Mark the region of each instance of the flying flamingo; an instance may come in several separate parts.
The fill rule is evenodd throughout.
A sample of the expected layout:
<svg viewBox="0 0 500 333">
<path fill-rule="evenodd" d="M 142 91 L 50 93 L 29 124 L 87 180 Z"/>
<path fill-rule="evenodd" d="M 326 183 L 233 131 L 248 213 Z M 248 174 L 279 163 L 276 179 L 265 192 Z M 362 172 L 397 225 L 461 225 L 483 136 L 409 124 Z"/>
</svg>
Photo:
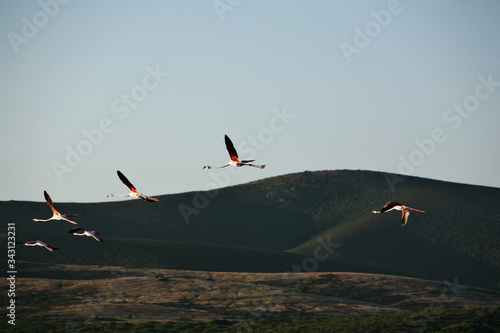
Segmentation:
<svg viewBox="0 0 500 333">
<path fill-rule="evenodd" d="M 125 197 L 129 197 L 140 198 L 146 201 L 151 202 L 157 202 L 160 200 L 157 198 L 153 198 L 145 195 L 137 191 L 136 189 L 124 175 L 119 171 L 117 171 L 118 176 L 120 179 L 131 191 L 130 193 L 125 195 L 115 194 L 108 194 L 107 197 L 118 196 Z"/>
<path fill-rule="evenodd" d="M 71 234 L 81 236 L 87 236 L 92 237 L 98 241 L 101 242 L 103 242 L 103 240 L 99 232 L 94 230 L 92 231 L 88 231 L 81 227 L 77 226 L 75 227 L 68 232 Z"/>
<path fill-rule="evenodd" d="M 51 252 L 53 252 L 53 250 L 58 250 L 58 248 L 55 248 L 44 242 L 39 240 L 35 241 L 20 242 L 16 241 L 16 243 L 25 245 L 26 246 L 42 246 L 44 247 Z"/>
<path fill-rule="evenodd" d="M 44 191 L 45 200 L 52 210 L 54 215 L 50 218 L 45 220 L 41 219 L 33 219 L 33 221 L 40 222 L 46 222 L 52 220 L 64 220 L 74 224 L 78 224 L 77 223 L 68 219 L 68 217 L 80 216 L 84 213 L 74 214 L 62 214 L 57 211 L 50 197 L 46 191 Z"/>
<path fill-rule="evenodd" d="M 419 212 L 426 213 L 426 211 L 424 211 L 405 206 L 405 205 L 401 204 L 397 202 L 390 201 L 385 204 L 385 206 L 379 211 L 372 211 L 372 213 L 384 213 L 393 210 L 397 210 L 402 211 L 402 223 L 401 225 L 402 227 L 406 225 L 408 221 L 409 213 L 410 215 L 410 210 L 418 211 Z"/>
<path fill-rule="evenodd" d="M 230 160 L 227 164 L 220 166 L 214 167 L 208 166 L 204 166 L 203 169 L 219 168 L 223 168 L 229 166 L 229 165 L 237 167 L 245 166 L 249 166 L 261 169 L 265 169 L 265 165 L 254 165 L 249 163 L 255 161 L 253 160 L 240 160 L 232 142 L 226 134 L 225 137 L 226 148 L 228 151 L 230 156 Z"/>
</svg>

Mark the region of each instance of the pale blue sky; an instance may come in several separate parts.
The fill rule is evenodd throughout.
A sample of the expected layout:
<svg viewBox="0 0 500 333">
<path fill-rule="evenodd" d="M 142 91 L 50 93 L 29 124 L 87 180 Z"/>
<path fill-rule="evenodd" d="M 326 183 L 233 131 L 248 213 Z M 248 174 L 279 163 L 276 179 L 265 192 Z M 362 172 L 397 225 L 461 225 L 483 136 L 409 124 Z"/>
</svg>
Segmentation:
<svg viewBox="0 0 500 333">
<path fill-rule="evenodd" d="M 256 0 L 182 1 L 70 1 L 0 1 L 0 94 L 1 200 L 43 201 L 43 190 L 48 190 L 54 201 L 94 202 L 120 200 L 106 197 L 107 193 L 129 193 L 115 173 L 120 169 L 140 191 L 150 196 L 206 189 L 221 179 L 218 186 L 239 184 L 278 175 L 309 170 L 357 169 L 401 173 L 449 181 L 500 187 L 499 127 L 500 123 L 500 3 L 496 1 L 260 1 Z M 230 136 L 243 159 L 255 158 L 257 164 L 267 164 L 267 169 L 203 170 L 203 165 L 222 165 L 229 160 L 224 144 L 224 133 Z M 68 149 L 81 152 L 81 158 L 67 161 Z M 469 111 L 454 112 L 454 104 L 466 104 Z M 93 133 L 93 143 L 83 132 Z M 102 126 L 102 136 L 93 130 Z M 431 144 L 433 130 L 439 133 Z"/>
</svg>

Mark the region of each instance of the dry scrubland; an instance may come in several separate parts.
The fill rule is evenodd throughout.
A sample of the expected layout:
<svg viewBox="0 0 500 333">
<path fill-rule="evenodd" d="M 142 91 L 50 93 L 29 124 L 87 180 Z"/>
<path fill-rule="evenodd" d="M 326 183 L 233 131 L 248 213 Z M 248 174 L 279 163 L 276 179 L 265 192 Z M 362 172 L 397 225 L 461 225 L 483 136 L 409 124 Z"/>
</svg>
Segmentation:
<svg viewBox="0 0 500 333">
<path fill-rule="evenodd" d="M 91 322 L 95 320 L 128 322 L 155 321 L 176 321 L 180 320 L 207 321 L 219 319 L 242 320 L 280 316 L 294 317 L 303 316 L 322 317 L 395 312 L 440 307 L 466 308 L 475 307 L 491 308 L 500 305 L 500 293 L 483 289 L 462 286 L 453 281 L 436 282 L 428 280 L 366 273 L 252 273 L 214 272 L 159 269 L 126 269 L 119 267 L 102 267 L 67 265 L 32 267 L 24 273 L 50 273 L 52 278 L 18 278 L 17 287 L 19 292 L 18 307 L 23 309 L 19 316 L 20 320 L 44 317 Z M 71 273 L 83 274 L 87 279 L 58 278 Z M 105 275 L 109 278 L 96 278 Z"/>
</svg>

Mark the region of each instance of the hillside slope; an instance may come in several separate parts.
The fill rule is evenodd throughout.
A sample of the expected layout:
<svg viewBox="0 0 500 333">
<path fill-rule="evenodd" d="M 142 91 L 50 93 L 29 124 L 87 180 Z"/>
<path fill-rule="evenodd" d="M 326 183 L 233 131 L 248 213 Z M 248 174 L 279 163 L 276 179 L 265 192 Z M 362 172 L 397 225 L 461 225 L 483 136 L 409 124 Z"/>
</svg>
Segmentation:
<svg viewBox="0 0 500 333">
<path fill-rule="evenodd" d="M 26 276 L 26 272 L 19 263 L 26 261 L 37 263 L 57 264 L 94 265 L 119 265 L 124 267 L 176 269 L 231 272 L 272 272 L 281 273 L 292 270 L 294 266 L 301 264 L 308 256 L 300 254 L 272 250 L 182 242 L 126 238 L 104 238 L 103 244 L 89 237 L 83 237 L 36 232 L 17 231 L 16 238 L 23 241 L 30 240 L 42 240 L 59 250 L 51 252 L 42 247 L 29 247 L 21 245 L 16 246 L 16 260 L 21 276 Z M 326 272 L 366 272 L 365 267 L 332 259 L 322 263 L 316 270 Z M 371 268 L 370 272 L 390 272 Z M 0 258 L 1 264 L 4 258 Z"/>
<path fill-rule="evenodd" d="M 341 332 L 421 332 L 425 330 L 453 332 L 495 332 L 491 327 L 500 328 L 500 293 L 484 289 L 473 288 L 453 283 L 452 288 L 445 282 L 377 274 L 355 273 L 245 273 L 184 270 L 126 268 L 115 266 L 44 265 L 22 262 L 16 282 L 18 310 L 19 314 L 15 327 L 23 332 L 66 332 L 70 331 L 104 332 L 263 332 Z M 5 320 L 0 330 L 11 332 Z M 444 329 L 449 326 L 455 326 L 453 331 Z"/>
<path fill-rule="evenodd" d="M 374 268 L 386 269 L 401 274 L 442 280 L 458 278 L 461 283 L 497 289 L 500 275 L 500 189 L 482 186 L 466 185 L 414 177 L 387 174 L 379 172 L 339 170 L 335 171 L 305 172 L 270 178 L 213 192 L 195 192 L 161 196 L 159 203 L 148 203 L 141 200 L 117 201 L 111 200 L 100 203 L 55 203 L 61 212 L 85 212 L 83 216 L 75 218 L 84 228 L 100 230 L 104 237 L 122 238 L 137 238 L 247 247 L 293 252 L 309 256 L 320 255 L 316 250 L 320 243 L 337 243 L 329 257 Z M 0 208 L 7 221 L 16 221 L 16 229 L 65 235 L 72 225 L 66 222 L 32 223 L 32 217 L 47 218 L 52 214 L 45 202 L 29 202 L 9 201 L 0 203 Z M 398 201 L 412 207 L 427 210 L 426 214 L 413 212 L 405 228 L 400 228 L 400 212 L 372 215 L 371 210 L 380 208 L 389 200 Z"/>
</svg>

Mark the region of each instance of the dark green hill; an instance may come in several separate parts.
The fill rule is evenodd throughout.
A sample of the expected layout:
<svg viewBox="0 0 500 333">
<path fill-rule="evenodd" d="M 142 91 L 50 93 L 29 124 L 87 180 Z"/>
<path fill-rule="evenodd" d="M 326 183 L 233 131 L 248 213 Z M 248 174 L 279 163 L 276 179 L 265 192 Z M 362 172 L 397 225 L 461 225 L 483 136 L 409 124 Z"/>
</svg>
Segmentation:
<svg viewBox="0 0 500 333">
<path fill-rule="evenodd" d="M 358 211 L 348 203 L 337 205 L 343 209 L 330 213 L 344 216 L 339 222 L 330 224 L 324 229 L 323 237 L 330 236 L 332 241 L 343 245 L 334 253 L 334 258 L 368 266 L 398 270 L 406 274 L 440 280 L 457 278 L 464 283 L 498 288 L 500 261 L 500 189 L 478 186 L 451 183 L 414 177 L 403 177 L 404 181 L 396 184 L 392 190 L 383 174 L 378 174 L 378 183 L 374 173 L 358 172 L 353 187 L 358 194 L 357 199 L 353 192 L 350 196 L 359 207 L 371 206 L 371 209 L 379 209 L 389 200 L 398 201 L 409 206 L 426 210 L 426 214 L 415 212 L 411 213 L 407 226 L 400 227 L 401 213 L 371 214 L 370 210 Z M 297 253 L 311 253 L 316 243 L 313 239 L 292 250 Z M 324 173 L 316 176 L 330 182 L 329 173 Z M 337 184 L 337 189 L 346 188 L 340 180 Z M 341 177 L 346 180 L 350 177 Z"/>
<path fill-rule="evenodd" d="M 197 192 L 160 196 L 160 203 L 151 203 L 136 200 L 81 204 L 54 202 L 61 212 L 85 212 L 84 216 L 74 218 L 85 228 L 99 230 L 105 238 L 137 238 L 209 244 L 225 246 L 238 246 L 292 252 L 311 256 L 324 254 L 317 251 L 318 244 L 330 241 L 340 244 L 330 256 L 336 259 L 374 268 L 388 269 L 402 274 L 451 281 L 457 277 L 460 283 L 497 289 L 500 278 L 500 189 L 367 171 L 340 171 L 305 172 L 270 178 L 247 184 L 222 189 L 217 192 Z M 16 221 L 16 229 L 65 235 L 72 225 L 66 222 L 35 223 L 32 218 L 48 218 L 52 214 L 45 202 L 0 202 L 0 208 L 6 221 Z M 379 209 L 389 200 L 398 201 L 411 207 L 427 210 L 426 214 L 413 212 L 406 227 L 400 228 L 400 212 L 372 215 L 370 210 Z"/>
<path fill-rule="evenodd" d="M 293 270 L 293 265 L 300 265 L 309 256 L 280 251 L 182 242 L 125 238 L 105 238 L 104 243 L 100 243 L 89 237 L 59 235 L 47 233 L 19 231 L 16 235 L 17 239 L 24 240 L 41 240 L 58 249 L 51 252 L 41 247 L 27 247 L 23 245 L 16 245 L 16 252 L 17 268 L 20 277 L 39 277 L 64 278 L 60 271 L 55 274 L 47 274 L 36 271 L 32 272 L 28 269 L 36 263 L 118 266 L 133 268 L 156 268 L 232 272 L 274 272 L 279 273 Z M 341 262 L 334 260 L 327 260 L 316 270 L 325 272 L 336 271 L 366 272 L 366 268 L 349 263 Z M 391 272 L 372 269 L 371 272 L 386 273 Z"/>
</svg>

